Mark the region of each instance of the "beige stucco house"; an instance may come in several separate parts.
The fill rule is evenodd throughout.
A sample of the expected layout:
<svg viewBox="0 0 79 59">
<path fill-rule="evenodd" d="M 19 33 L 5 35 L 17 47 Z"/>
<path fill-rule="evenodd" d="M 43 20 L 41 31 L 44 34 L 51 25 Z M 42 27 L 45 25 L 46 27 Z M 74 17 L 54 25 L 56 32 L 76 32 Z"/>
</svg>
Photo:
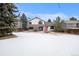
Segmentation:
<svg viewBox="0 0 79 59">
<path fill-rule="evenodd" d="M 54 26 L 53 22 L 47 22 L 41 19 L 41 18 L 36 17 L 28 21 L 28 28 L 29 30 L 40 31 L 46 31 L 44 30 L 50 31 L 54 30 Z"/>
<path fill-rule="evenodd" d="M 22 30 L 22 21 L 19 19 L 18 18 L 15 22 L 15 28 L 17 31 Z"/>
<path fill-rule="evenodd" d="M 68 20 L 64 22 L 64 26 L 63 27 L 65 32 L 75 33 L 73 32 L 78 33 L 79 33 L 79 20 Z"/>
</svg>

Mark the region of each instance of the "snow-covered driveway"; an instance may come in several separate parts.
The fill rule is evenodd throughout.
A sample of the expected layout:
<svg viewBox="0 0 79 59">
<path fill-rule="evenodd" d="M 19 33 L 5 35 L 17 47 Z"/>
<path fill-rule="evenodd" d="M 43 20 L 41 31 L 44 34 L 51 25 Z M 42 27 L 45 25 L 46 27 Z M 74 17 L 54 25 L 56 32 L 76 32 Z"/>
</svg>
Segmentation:
<svg viewBox="0 0 79 59">
<path fill-rule="evenodd" d="M 23 55 L 21 56 L 25 55 L 26 57 L 27 55 L 31 56 L 29 55 L 34 56 L 55 56 L 53 55 L 58 56 L 56 55 L 60 56 L 59 55 L 63 56 L 64 54 L 65 56 L 69 55 L 67 56 L 72 55 L 78 55 L 79 57 L 79 35 L 66 35 L 68 34 L 60 35 L 56 35 L 44 33 L 34 32 L 36 33 L 32 32 L 17 32 L 19 33 L 14 33 L 17 37 L 16 38 L 12 38 L 4 40 L 0 40 L 0 55 L 7 55 L 11 56 L 10 55 L 15 56 L 19 56 Z"/>
</svg>

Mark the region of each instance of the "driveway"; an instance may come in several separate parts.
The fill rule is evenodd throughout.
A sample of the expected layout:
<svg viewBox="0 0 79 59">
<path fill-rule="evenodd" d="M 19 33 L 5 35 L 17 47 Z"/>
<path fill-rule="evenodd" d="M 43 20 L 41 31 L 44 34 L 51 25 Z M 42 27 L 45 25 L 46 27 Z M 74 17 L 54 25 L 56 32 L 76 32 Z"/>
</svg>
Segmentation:
<svg viewBox="0 0 79 59">
<path fill-rule="evenodd" d="M 71 56 L 72 55 L 73 56 L 78 55 L 79 57 L 79 35 L 71 35 L 65 34 L 63 35 L 59 34 L 61 35 L 56 35 L 47 33 L 37 32 L 15 32 L 17 33 L 12 33 L 14 34 L 18 37 L 14 38 L 12 38 L 4 40 L 0 40 L 0 55 L 2 56 L 6 55 L 4 56 Z"/>
</svg>

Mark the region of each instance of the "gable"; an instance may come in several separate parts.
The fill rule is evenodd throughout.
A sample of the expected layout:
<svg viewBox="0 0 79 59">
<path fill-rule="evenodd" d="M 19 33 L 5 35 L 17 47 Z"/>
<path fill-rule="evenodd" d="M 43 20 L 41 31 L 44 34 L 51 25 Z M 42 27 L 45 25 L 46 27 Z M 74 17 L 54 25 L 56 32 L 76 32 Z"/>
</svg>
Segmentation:
<svg viewBox="0 0 79 59">
<path fill-rule="evenodd" d="M 39 18 L 36 17 L 34 18 L 30 21 L 32 24 L 39 24 L 40 20 L 41 21 L 43 25 L 44 23 L 44 21 Z"/>
</svg>

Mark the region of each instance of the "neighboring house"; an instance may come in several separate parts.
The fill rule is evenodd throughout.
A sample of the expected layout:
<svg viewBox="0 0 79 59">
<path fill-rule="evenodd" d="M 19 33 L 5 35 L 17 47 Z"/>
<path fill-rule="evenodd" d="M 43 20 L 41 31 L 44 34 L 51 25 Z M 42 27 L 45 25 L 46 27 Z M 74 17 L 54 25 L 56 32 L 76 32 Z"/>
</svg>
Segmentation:
<svg viewBox="0 0 79 59">
<path fill-rule="evenodd" d="M 73 33 L 76 32 L 74 33 L 79 33 L 79 20 L 68 20 L 64 22 L 64 26 L 63 27 L 65 32 L 69 32 Z"/>
<path fill-rule="evenodd" d="M 28 28 L 29 30 L 40 31 L 46 31 L 44 30 L 51 31 L 49 30 L 54 29 L 53 24 L 52 22 L 46 22 L 43 20 L 37 17 L 36 17 L 31 20 L 29 20 L 28 24 Z M 52 26 L 52 27 L 51 28 L 51 26 Z"/>
<path fill-rule="evenodd" d="M 15 28 L 18 29 L 22 29 L 22 21 L 19 19 L 17 19 L 15 23 Z"/>
</svg>

